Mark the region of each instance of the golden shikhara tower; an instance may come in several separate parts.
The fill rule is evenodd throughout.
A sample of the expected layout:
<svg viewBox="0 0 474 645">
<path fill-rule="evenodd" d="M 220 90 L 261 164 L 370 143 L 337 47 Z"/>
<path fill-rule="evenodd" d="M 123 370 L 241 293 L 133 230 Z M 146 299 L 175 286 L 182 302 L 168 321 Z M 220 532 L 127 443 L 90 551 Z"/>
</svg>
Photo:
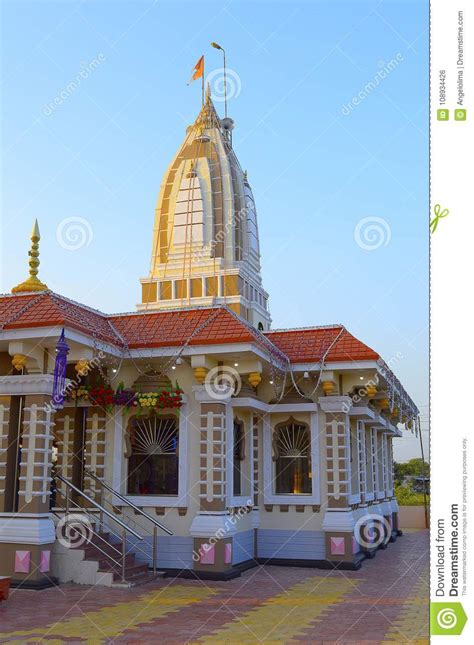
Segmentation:
<svg viewBox="0 0 474 645">
<path fill-rule="evenodd" d="M 138 306 L 138 310 L 162 310 L 224 303 L 257 328 L 268 329 L 271 321 L 268 309 L 268 295 L 262 287 L 257 219 L 253 195 L 245 173 L 243 172 L 231 145 L 233 122 L 231 118 L 219 119 L 208 90 L 205 102 L 194 124 L 188 127 L 184 141 L 166 172 L 161 186 L 155 217 L 150 275 L 142 280 L 142 303 Z"/>
</svg>

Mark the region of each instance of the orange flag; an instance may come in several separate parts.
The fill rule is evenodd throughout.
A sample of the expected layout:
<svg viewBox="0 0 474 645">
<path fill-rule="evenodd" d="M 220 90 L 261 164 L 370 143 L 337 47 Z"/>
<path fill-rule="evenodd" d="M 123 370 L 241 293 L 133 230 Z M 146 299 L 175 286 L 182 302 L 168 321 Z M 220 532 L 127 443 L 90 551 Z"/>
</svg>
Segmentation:
<svg viewBox="0 0 474 645">
<path fill-rule="evenodd" d="M 201 56 L 200 58 L 194 67 L 192 71 L 192 74 L 190 79 L 187 84 L 189 85 L 191 82 L 200 78 L 203 77 L 204 73 L 204 56 Z"/>
</svg>

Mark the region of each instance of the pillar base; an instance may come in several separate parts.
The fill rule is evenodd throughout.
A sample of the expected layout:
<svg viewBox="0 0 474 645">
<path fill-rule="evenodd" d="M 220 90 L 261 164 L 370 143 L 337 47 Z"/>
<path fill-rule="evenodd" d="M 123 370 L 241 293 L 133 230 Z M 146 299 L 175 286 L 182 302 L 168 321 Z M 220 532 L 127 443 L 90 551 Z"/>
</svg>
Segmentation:
<svg viewBox="0 0 474 645">
<path fill-rule="evenodd" d="M 16 579 L 12 578 L 10 584 L 10 588 L 22 589 L 31 590 L 41 590 L 53 587 L 58 585 L 59 581 L 54 577 L 45 576 L 45 577 L 41 579 L 36 581 L 28 579 L 24 580 Z"/>
<path fill-rule="evenodd" d="M 352 560 L 334 560 L 322 559 L 318 560 L 267 558 L 256 558 L 256 562 L 261 565 L 279 566 L 312 568 L 328 570 L 338 569 L 339 570 L 350 570 L 352 571 L 359 570 L 364 559 L 367 557 L 365 553 L 360 552 L 355 554 Z"/>
<path fill-rule="evenodd" d="M 54 524 L 49 514 L 20 514 L 2 513 L 0 517 L 0 575 L 11 577 L 11 587 L 30 589 L 41 589 L 57 585 L 56 579 L 50 575 L 51 567 L 51 555 L 56 537 Z"/>
<path fill-rule="evenodd" d="M 251 560 L 237 564 L 226 571 L 217 571 L 190 569 L 177 570 L 175 569 L 159 569 L 164 572 L 164 577 L 181 578 L 185 579 L 204 580 L 225 581 L 234 579 L 241 576 L 241 574 L 249 569 L 256 567 L 259 564 L 257 560 Z"/>
<path fill-rule="evenodd" d="M 233 555 L 233 536 L 236 532 L 235 519 L 225 511 L 213 513 L 200 513 L 195 516 L 190 528 L 190 532 L 193 538 L 193 572 L 204 579 L 225 579 L 232 574 L 233 567 L 232 563 Z"/>
</svg>

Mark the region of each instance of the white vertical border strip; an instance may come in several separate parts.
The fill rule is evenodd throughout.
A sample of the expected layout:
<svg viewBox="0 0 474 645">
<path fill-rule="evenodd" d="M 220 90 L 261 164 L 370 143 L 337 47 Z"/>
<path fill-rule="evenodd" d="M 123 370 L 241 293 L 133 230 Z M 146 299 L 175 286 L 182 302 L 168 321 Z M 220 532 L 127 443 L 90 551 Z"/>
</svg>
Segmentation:
<svg viewBox="0 0 474 645">
<path fill-rule="evenodd" d="M 189 412 L 189 405 L 187 401 L 183 401 L 182 407 L 178 411 L 179 416 L 178 421 L 178 441 L 179 449 L 178 472 L 178 496 L 177 505 L 183 507 L 187 507 L 189 491 L 188 475 L 190 467 L 189 458 L 189 444 L 190 438 L 188 418 Z"/>
<path fill-rule="evenodd" d="M 114 410 L 113 422 L 114 426 L 113 448 L 112 469 L 111 477 L 112 483 L 112 488 L 122 494 L 126 493 L 124 482 L 122 478 L 125 449 L 124 433 L 125 431 L 124 426 L 127 422 L 124 418 L 123 410 L 117 406 Z"/>
<path fill-rule="evenodd" d="M 430 112 L 430 220 L 435 216 L 435 208 L 450 213 L 438 221 L 437 230 L 431 234 L 431 390 L 430 394 L 431 410 L 431 602 L 460 602 L 469 617 L 462 633 L 455 642 L 474 642 L 474 446 L 473 425 L 470 419 L 470 370 L 474 360 L 474 344 L 471 337 L 474 326 L 474 311 L 472 293 L 474 226 L 474 215 L 472 201 L 472 151 L 474 108 L 473 100 L 474 64 L 472 45 L 474 38 L 474 6 L 467 0 L 449 2 L 445 0 L 431 0 Z M 451 562 L 449 550 L 452 530 L 451 509 L 453 504 L 458 504 L 460 509 L 459 564 L 459 597 L 449 597 Z M 458 38 L 462 25 L 464 98 L 458 95 Z M 463 486 L 467 486 L 467 500 L 466 565 L 463 564 Z M 439 548 L 438 522 L 444 522 L 444 575 L 438 564 Z M 466 121 L 455 120 L 455 110 L 462 107 L 468 111 Z M 449 109 L 449 120 L 438 120 L 438 109 Z M 441 95 L 442 77 L 445 73 L 446 100 Z M 444 576 L 445 596 L 440 595 L 440 575 Z M 462 591 L 464 575 L 466 579 L 465 596 Z M 431 635 L 432 643 L 440 637 Z M 463 468 L 467 473 L 467 480 L 463 474 Z"/>
</svg>

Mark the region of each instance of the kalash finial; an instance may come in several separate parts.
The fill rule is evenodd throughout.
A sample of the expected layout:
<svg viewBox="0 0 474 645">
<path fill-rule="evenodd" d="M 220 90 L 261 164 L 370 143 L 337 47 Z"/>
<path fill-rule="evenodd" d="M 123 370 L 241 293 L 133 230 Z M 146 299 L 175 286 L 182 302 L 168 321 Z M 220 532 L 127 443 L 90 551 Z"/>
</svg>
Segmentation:
<svg viewBox="0 0 474 645">
<path fill-rule="evenodd" d="M 37 219 L 35 221 L 30 238 L 32 243 L 29 253 L 29 278 L 18 285 L 12 288 L 12 293 L 42 291 L 48 290 L 47 286 L 39 280 L 37 276 L 38 272 L 38 267 L 40 263 L 39 256 L 39 249 L 40 233 Z"/>
</svg>

